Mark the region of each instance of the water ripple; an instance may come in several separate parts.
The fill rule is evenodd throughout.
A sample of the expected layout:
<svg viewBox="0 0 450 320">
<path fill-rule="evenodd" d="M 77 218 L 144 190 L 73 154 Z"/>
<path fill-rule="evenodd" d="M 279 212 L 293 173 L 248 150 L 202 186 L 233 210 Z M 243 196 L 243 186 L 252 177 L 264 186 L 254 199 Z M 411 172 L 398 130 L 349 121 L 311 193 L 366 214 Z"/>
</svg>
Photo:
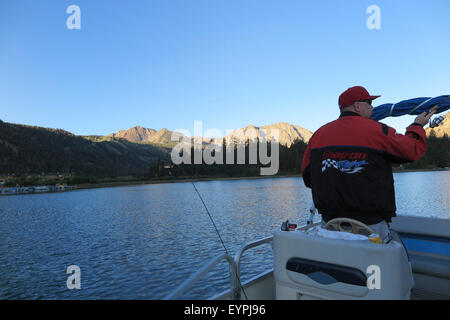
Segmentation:
<svg viewBox="0 0 450 320">
<path fill-rule="evenodd" d="M 0 281 L 0 299 L 161 299 L 210 259 L 225 251 L 198 196 L 190 183 L 174 183 L 84 190 L 58 194 L 11 196 L 0 198 L 0 263 L 2 270 Z M 230 254 L 234 255 L 243 243 L 268 236 L 286 220 L 301 223 L 306 222 L 311 201 L 311 194 L 299 177 L 270 179 L 197 182 L 196 186 L 204 199 Z M 395 174 L 398 214 L 450 218 L 450 172 L 420 172 Z M 205 298 L 229 287 L 228 264 L 223 262 L 189 290 L 182 298 L 190 299 Z M 272 267 L 271 245 L 250 250 L 242 258 L 242 281 Z M 70 265 L 78 265 L 81 269 L 82 290 L 69 290 L 65 284 L 69 275 L 65 272 Z"/>
</svg>

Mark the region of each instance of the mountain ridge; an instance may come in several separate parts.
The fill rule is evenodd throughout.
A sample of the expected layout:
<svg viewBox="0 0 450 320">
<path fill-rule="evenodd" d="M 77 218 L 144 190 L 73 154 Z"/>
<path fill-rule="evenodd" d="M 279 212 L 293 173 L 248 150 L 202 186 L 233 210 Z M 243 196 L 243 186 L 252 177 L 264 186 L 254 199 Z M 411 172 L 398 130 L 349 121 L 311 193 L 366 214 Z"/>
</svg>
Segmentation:
<svg viewBox="0 0 450 320">
<path fill-rule="evenodd" d="M 154 163 L 170 162 L 171 149 L 179 142 L 171 140 L 172 132 L 165 128 L 157 130 L 137 126 L 127 130 L 122 130 L 106 136 L 97 135 L 83 136 L 74 134 L 65 130 L 4 122 L 0 120 L 0 174 L 21 174 L 59 172 L 66 172 L 79 175 L 144 175 Z M 280 122 L 273 124 L 258 127 L 252 124 L 240 129 L 234 130 L 228 135 L 218 139 L 225 139 L 231 137 L 237 140 L 260 139 L 262 135 L 269 137 L 273 129 L 279 130 L 279 144 L 289 148 L 293 142 L 300 140 L 306 143 L 311 139 L 312 132 L 297 125 L 292 125 L 287 122 Z M 430 153 L 429 157 L 415 164 L 419 168 L 438 164 L 439 167 L 448 167 L 448 142 L 430 139 L 430 150 L 435 150 L 438 155 Z M 450 111 L 444 115 L 445 123 L 434 129 L 426 128 L 427 136 L 443 137 L 445 134 L 450 135 Z M 216 143 L 214 139 L 201 138 L 204 145 Z M 293 158 L 291 166 L 301 161 L 297 153 Z M 292 152 L 301 152 L 295 144 Z"/>
<path fill-rule="evenodd" d="M 267 133 L 267 141 L 271 141 L 271 134 L 275 129 L 279 130 L 279 140 L 280 144 L 290 147 L 297 139 L 307 143 L 313 134 L 312 132 L 298 125 L 293 125 L 287 122 L 281 122 L 273 124 L 258 127 L 252 124 L 242 128 L 234 130 L 229 134 L 223 137 L 209 138 L 201 137 L 203 144 L 209 144 L 218 139 L 226 139 L 233 136 L 236 141 L 260 138 L 259 139 Z M 165 128 L 158 131 L 154 129 L 136 126 L 126 130 L 119 130 L 118 132 L 107 135 L 109 137 L 118 137 L 126 139 L 131 142 L 140 143 L 150 143 L 152 144 L 173 147 L 178 143 L 170 140 L 173 132 Z"/>
</svg>

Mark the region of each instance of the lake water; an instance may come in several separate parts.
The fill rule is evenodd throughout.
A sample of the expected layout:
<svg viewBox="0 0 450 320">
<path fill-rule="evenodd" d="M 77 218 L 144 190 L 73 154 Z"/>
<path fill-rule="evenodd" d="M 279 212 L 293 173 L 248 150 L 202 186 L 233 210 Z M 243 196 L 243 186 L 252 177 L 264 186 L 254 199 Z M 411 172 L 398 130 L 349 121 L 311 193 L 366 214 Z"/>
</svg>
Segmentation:
<svg viewBox="0 0 450 320">
<path fill-rule="evenodd" d="M 225 251 L 213 225 L 191 183 L 172 183 L 83 190 L 60 193 L 0 197 L 0 299 L 162 299 L 208 260 Z M 311 194 L 300 178 L 270 178 L 266 179 L 195 182 L 209 210 L 231 256 L 246 242 L 268 236 L 286 220 L 300 224 L 306 221 L 311 203 Z M 450 219 L 450 171 L 395 173 L 397 215 L 412 215 Z M 188 299 L 209 298 L 218 289 L 229 289 L 228 265 L 224 261 L 181 298 Z M 244 254 L 242 265 L 242 281 L 272 267 L 272 258 L 270 244 Z M 66 283 L 69 275 L 65 272 L 71 264 L 81 268 L 81 290 L 68 290 Z"/>
</svg>

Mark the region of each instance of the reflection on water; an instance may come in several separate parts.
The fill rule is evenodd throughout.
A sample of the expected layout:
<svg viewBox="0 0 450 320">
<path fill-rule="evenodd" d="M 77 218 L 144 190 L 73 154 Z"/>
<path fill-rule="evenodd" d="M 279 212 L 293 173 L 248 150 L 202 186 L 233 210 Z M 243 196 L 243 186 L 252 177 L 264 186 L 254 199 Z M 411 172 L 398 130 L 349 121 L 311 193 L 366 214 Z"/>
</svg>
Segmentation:
<svg viewBox="0 0 450 320">
<path fill-rule="evenodd" d="M 121 187 L 75 191 L 66 193 L 0 197 L 0 262 L 3 270 L 0 279 L 0 299 L 161 299 L 209 259 L 225 251 L 202 204 L 191 183 L 168 184 Z M 267 179 L 197 182 L 196 185 L 209 210 L 230 254 L 234 255 L 245 242 L 268 236 L 286 220 L 301 224 L 307 220 L 312 195 L 300 178 L 269 178 Z M 398 214 L 450 218 L 450 172 L 420 172 L 395 174 Z M 225 261 L 181 298 L 206 298 L 229 287 L 228 266 Z M 249 251 L 243 258 L 242 279 L 247 279 L 271 267 L 271 245 Z M 68 290 L 66 284 L 67 277 L 66 270 L 69 265 L 78 265 L 81 269 L 81 290 Z"/>
<path fill-rule="evenodd" d="M 394 175 L 395 181 L 397 211 L 398 215 L 420 216 L 450 219 L 450 171 L 440 171 L 438 172 L 418 172 L 398 173 Z"/>
</svg>

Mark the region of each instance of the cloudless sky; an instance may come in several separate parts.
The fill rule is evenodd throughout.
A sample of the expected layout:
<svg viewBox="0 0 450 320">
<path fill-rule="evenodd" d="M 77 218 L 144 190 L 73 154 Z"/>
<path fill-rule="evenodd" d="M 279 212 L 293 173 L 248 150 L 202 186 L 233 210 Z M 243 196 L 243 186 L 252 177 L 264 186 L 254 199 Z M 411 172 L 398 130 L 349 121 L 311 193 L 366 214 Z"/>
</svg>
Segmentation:
<svg viewBox="0 0 450 320">
<path fill-rule="evenodd" d="M 203 120 L 203 129 L 217 128 L 222 131 L 241 128 L 251 124 L 261 126 L 285 121 L 315 131 L 322 125 L 337 118 L 339 114 L 338 95 L 353 85 L 364 85 L 371 94 L 382 95 L 374 104 L 393 103 L 406 99 L 450 94 L 450 1 L 446 0 L 382 0 L 309 1 L 295 0 L 108 0 L 1 0 L 0 5 L 0 119 L 9 122 L 64 129 L 78 135 L 98 134 L 103 135 L 140 125 L 147 128 L 172 130 L 183 128 L 193 132 L 194 120 Z M 68 30 L 66 8 L 73 3 L 81 8 L 81 30 Z M 370 5 L 377 5 L 381 11 L 381 30 L 369 30 L 365 24 L 370 15 L 366 11 Z M 401 132 L 415 117 L 407 116 L 382 120 Z"/>
</svg>

